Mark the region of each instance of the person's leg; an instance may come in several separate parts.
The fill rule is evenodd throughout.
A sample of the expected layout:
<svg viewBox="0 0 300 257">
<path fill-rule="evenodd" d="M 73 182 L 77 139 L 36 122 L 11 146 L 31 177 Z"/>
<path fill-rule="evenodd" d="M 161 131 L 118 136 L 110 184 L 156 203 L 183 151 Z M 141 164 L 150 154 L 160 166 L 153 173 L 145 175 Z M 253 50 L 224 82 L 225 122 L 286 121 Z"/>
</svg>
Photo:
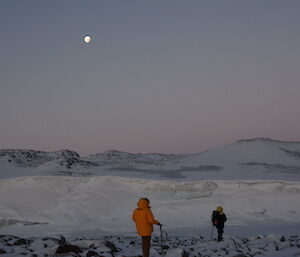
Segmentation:
<svg viewBox="0 0 300 257">
<path fill-rule="evenodd" d="M 219 227 L 217 228 L 218 230 L 218 241 L 220 241 L 224 238 L 222 236 L 223 234 L 223 227 Z"/>
<path fill-rule="evenodd" d="M 151 236 L 142 236 L 142 245 L 143 253 L 143 257 L 149 257 L 150 248 Z"/>
<path fill-rule="evenodd" d="M 221 230 L 222 228 L 221 235 L 221 240 L 223 240 L 224 226 L 222 226 Z"/>
</svg>

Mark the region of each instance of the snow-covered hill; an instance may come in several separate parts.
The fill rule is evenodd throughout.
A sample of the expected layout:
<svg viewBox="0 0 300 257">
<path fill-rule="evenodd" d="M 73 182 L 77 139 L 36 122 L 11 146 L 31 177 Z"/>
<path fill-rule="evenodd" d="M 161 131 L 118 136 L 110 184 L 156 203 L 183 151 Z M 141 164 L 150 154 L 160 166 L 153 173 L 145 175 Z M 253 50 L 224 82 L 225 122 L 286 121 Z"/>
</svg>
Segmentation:
<svg viewBox="0 0 300 257">
<path fill-rule="evenodd" d="M 103 153 L 92 155 L 84 159 L 90 161 L 91 161 L 98 164 L 99 165 L 105 165 L 126 164 L 124 165 L 131 164 L 141 164 L 158 165 L 162 165 L 168 161 L 180 159 L 185 157 L 185 155 L 167 154 L 151 153 L 145 154 L 139 153 L 135 154 L 114 150 L 110 150 Z"/>
<path fill-rule="evenodd" d="M 220 168 L 223 172 L 213 173 L 203 173 L 202 179 L 275 179 L 300 180 L 300 142 L 285 142 L 262 138 L 262 139 L 241 140 L 207 152 L 187 157 L 175 165 L 177 166 L 189 168 L 193 171 L 209 165 L 212 165 Z"/>
<path fill-rule="evenodd" d="M 4 178 L 23 175 L 68 175 L 77 176 L 110 175 L 138 177 L 155 179 L 159 177 L 165 179 L 189 180 L 192 179 L 202 180 L 211 179 L 271 179 L 300 180 L 300 142 L 285 142 L 262 138 L 260 139 L 240 140 L 222 147 L 201 153 L 180 155 L 170 154 L 134 154 L 113 150 L 83 158 L 76 152 L 65 150 L 54 152 L 45 152 L 30 150 L 0 150 L 0 177 Z"/>
<path fill-rule="evenodd" d="M 16 149 L 2 149 L 0 152 L 0 157 L 2 162 L 6 162 L 15 164 L 21 167 L 37 167 L 51 162 L 54 166 L 66 168 L 70 169 L 75 167 L 76 168 L 80 167 L 85 168 L 98 165 L 95 163 L 86 161 L 81 159 L 78 153 L 68 150 L 64 150 L 52 152 L 38 151 L 34 150 Z"/>
</svg>

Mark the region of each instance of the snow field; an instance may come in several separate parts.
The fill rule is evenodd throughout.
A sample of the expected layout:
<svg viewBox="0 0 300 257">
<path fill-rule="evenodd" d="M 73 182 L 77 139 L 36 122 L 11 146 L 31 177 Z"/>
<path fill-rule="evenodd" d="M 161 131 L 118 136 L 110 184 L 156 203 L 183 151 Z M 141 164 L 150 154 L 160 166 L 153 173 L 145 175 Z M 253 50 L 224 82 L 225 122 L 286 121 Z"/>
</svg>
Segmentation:
<svg viewBox="0 0 300 257">
<path fill-rule="evenodd" d="M 141 197 L 148 197 L 151 202 L 152 210 L 156 218 L 169 229 L 175 229 L 189 227 L 200 227 L 209 226 L 211 213 L 216 206 L 222 205 L 228 218 L 227 226 L 232 225 L 242 225 L 260 223 L 295 222 L 300 222 L 300 182 L 266 181 L 205 181 L 183 182 L 165 181 L 125 178 L 109 176 L 88 177 L 36 176 L 0 180 L 0 228 L 2 234 L 18 231 L 30 231 L 39 235 L 44 235 L 48 233 L 59 233 L 80 232 L 98 229 L 102 234 L 109 233 L 135 233 L 134 225 L 131 219 L 131 215 L 137 201 Z"/>
</svg>

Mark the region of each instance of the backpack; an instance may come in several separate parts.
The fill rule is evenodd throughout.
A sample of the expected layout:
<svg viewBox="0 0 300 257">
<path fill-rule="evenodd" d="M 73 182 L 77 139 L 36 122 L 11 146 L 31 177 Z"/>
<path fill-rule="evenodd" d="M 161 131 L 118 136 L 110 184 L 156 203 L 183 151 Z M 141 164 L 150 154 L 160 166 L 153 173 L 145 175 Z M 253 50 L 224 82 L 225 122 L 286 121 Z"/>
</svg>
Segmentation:
<svg viewBox="0 0 300 257">
<path fill-rule="evenodd" d="M 216 226 L 218 223 L 219 218 L 219 214 L 215 209 L 212 213 L 212 219 L 211 220 L 214 226 Z"/>
</svg>

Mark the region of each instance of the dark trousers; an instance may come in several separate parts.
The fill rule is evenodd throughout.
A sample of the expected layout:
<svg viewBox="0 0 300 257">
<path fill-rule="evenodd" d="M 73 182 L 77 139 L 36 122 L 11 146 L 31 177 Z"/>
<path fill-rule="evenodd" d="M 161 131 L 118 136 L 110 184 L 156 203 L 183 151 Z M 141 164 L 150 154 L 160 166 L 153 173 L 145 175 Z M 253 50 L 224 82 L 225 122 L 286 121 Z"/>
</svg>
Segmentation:
<svg viewBox="0 0 300 257">
<path fill-rule="evenodd" d="M 151 236 L 142 236 L 142 245 L 143 253 L 143 257 L 149 257 L 150 248 L 151 242 Z"/>
<path fill-rule="evenodd" d="M 225 228 L 222 226 L 217 226 L 218 236 L 218 241 L 220 241 L 224 238 L 222 236 L 224 231 L 223 229 Z"/>
</svg>

